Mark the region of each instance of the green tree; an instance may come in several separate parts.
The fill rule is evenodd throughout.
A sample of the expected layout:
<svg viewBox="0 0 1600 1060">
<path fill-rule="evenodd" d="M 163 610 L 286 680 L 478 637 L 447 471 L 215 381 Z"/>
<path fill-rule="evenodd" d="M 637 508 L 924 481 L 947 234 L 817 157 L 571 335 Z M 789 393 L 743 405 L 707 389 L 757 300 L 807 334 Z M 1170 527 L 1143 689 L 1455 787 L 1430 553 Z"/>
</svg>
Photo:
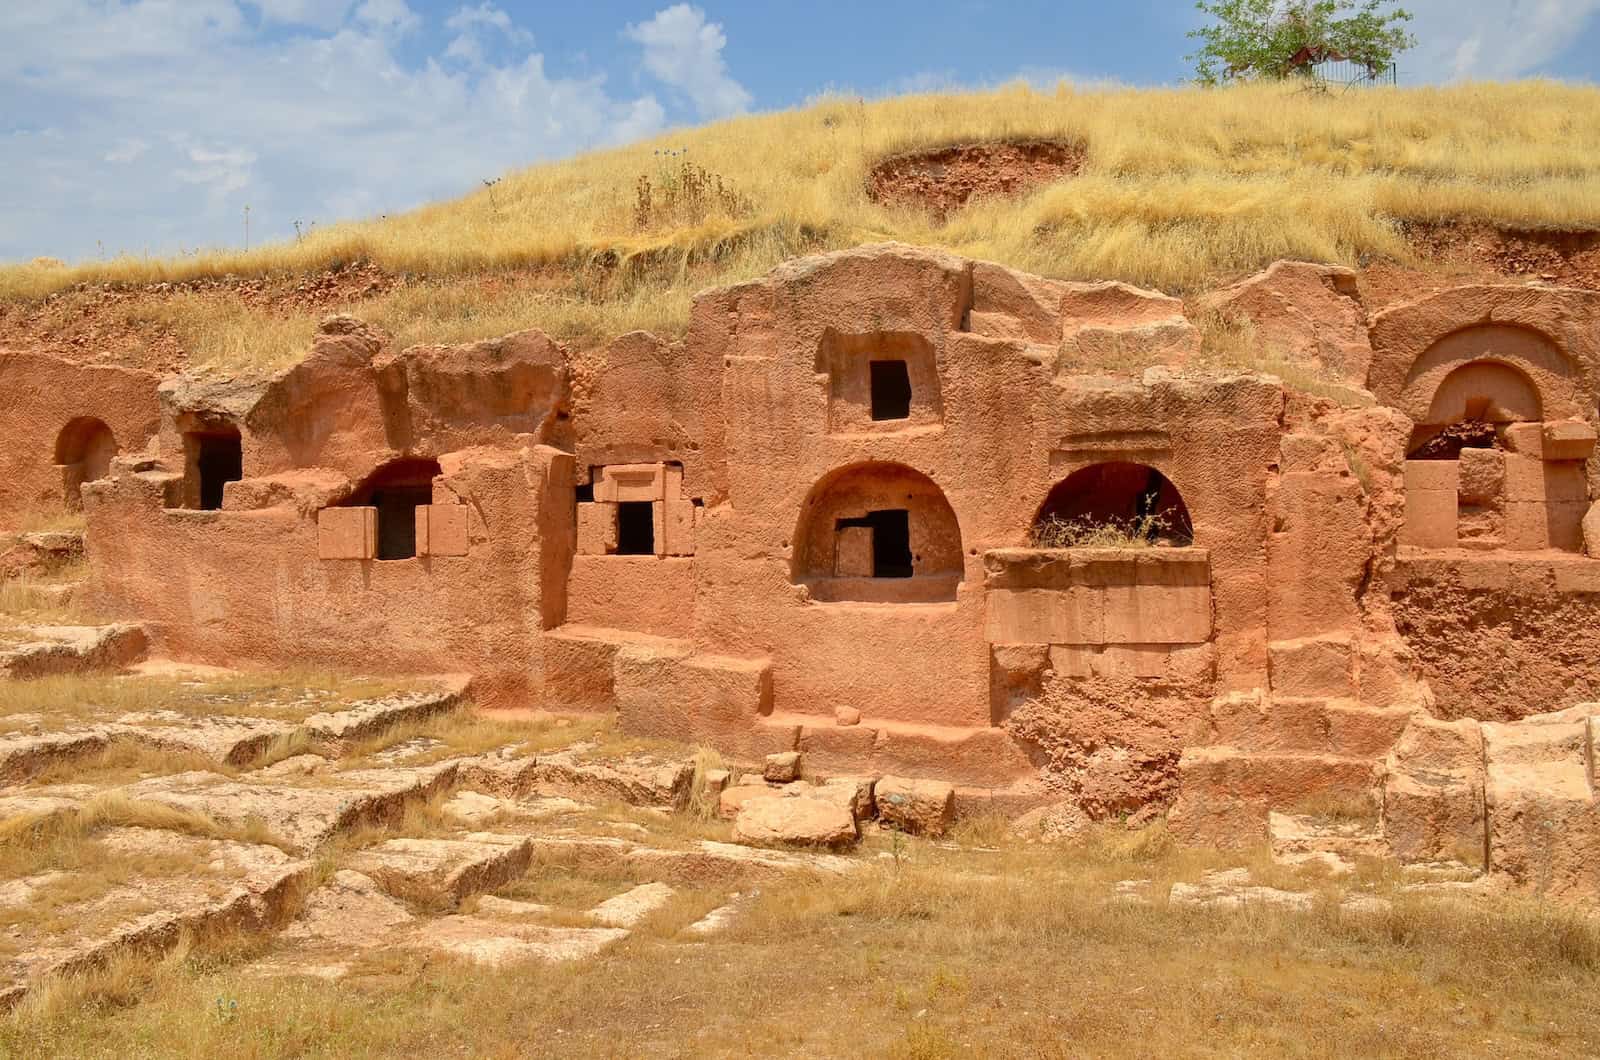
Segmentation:
<svg viewBox="0 0 1600 1060">
<path fill-rule="evenodd" d="M 1210 85 L 1239 80 L 1281 80 L 1297 74 L 1309 74 L 1309 67 L 1296 59 L 1318 62 L 1328 58 L 1347 59 L 1377 70 L 1389 65 L 1397 54 L 1415 45 L 1415 39 L 1404 27 L 1414 16 L 1403 8 L 1393 8 L 1394 0 L 1198 0 L 1196 7 L 1212 18 L 1212 23 L 1188 34 L 1202 43 L 1198 50 L 1186 58 L 1195 63 L 1198 81 Z"/>
</svg>

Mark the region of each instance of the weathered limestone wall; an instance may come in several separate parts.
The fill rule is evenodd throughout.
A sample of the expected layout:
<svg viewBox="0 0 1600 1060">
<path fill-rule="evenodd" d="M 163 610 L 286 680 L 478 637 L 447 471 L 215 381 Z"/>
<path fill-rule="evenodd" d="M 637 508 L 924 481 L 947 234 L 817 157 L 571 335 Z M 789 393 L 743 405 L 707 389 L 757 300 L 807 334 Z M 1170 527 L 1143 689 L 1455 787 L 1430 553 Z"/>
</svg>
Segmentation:
<svg viewBox="0 0 1600 1060">
<path fill-rule="evenodd" d="M 1486 553 L 1446 555 L 1412 553 L 1402 558 L 1393 578 L 1395 615 L 1399 630 L 1413 650 L 1435 697 L 1438 716 L 1507 722 L 1600 699 L 1600 562 L 1580 555 Z"/>
<path fill-rule="evenodd" d="M 109 456 L 111 451 L 134 452 L 143 450 L 157 429 L 160 414 L 155 392 L 159 379 L 152 374 L 114 366 L 80 365 L 44 355 L 0 350 L 0 528 L 24 516 L 47 515 L 72 507 L 76 502 L 67 495 L 73 483 L 58 464 L 58 458 Z M 73 440 L 62 436 L 72 423 L 93 419 L 105 425 L 115 443 L 107 454 L 58 452 L 58 445 L 72 450 Z"/>
<path fill-rule="evenodd" d="M 543 446 L 516 450 L 477 449 L 446 455 L 434 501 L 463 504 L 468 510 L 468 545 L 465 557 L 426 556 L 394 561 L 319 559 L 316 509 L 299 507 L 293 499 L 255 510 L 192 511 L 164 509 L 170 474 L 126 472 L 85 488 L 94 603 L 111 613 L 149 621 L 162 648 L 174 657 L 220 664 L 323 665 L 361 672 L 473 672 L 486 704 L 518 705 L 539 694 L 539 631 L 557 624 L 564 609 L 565 578 L 551 578 L 570 554 L 571 456 Z"/>
<path fill-rule="evenodd" d="M 1291 262 L 1201 301 L 1207 309 L 1250 316 L 1269 354 L 1310 375 L 1291 388 L 1262 373 L 1194 369 L 1201 340 L 1181 301 L 1121 284 L 1064 283 L 907 246 L 876 246 L 788 262 L 760 280 L 699 295 L 683 342 L 636 333 L 575 353 L 532 331 L 465 346 L 392 350 L 383 336 L 346 317 L 329 320 L 305 361 L 264 381 L 177 377 L 161 383 L 158 445 L 86 490 L 95 594 L 112 611 L 153 621 L 168 652 L 205 661 L 324 664 L 401 671 L 473 670 L 490 704 L 616 711 L 626 732 L 712 744 L 735 758 L 799 748 L 818 771 L 930 775 L 1016 797 L 1065 796 L 1095 816 L 1151 812 L 1179 799 L 1174 824 L 1205 840 L 1260 840 L 1270 811 L 1309 796 L 1373 799 L 1382 760 L 1414 716 L 1514 718 L 1594 697 L 1600 674 L 1586 653 L 1600 615 L 1600 561 L 1582 526 L 1600 482 L 1593 454 L 1600 366 L 1600 295 L 1542 288 L 1467 287 L 1389 308 L 1369 322 L 1348 271 Z M 1035 521 L 1083 481 L 1135 514 L 1182 513 L 1149 547 L 1040 549 L 1029 541 Z M 192 434 L 238 432 L 243 476 L 222 489 L 222 511 L 198 511 Z M 440 507 L 419 557 L 378 559 L 384 505 L 414 505 L 420 488 Z M 30 390 L 17 432 L 71 411 Z M 59 387 L 87 385 L 53 361 L 36 369 Z M 35 452 L 16 477 L 46 480 Z"/>
</svg>

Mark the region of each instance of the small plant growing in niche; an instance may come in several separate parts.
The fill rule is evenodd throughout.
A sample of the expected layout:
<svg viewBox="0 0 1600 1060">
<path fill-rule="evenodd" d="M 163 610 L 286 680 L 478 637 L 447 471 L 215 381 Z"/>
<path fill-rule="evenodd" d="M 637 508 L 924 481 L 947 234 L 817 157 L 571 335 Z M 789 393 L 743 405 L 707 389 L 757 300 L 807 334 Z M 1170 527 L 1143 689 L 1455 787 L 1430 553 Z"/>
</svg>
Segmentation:
<svg viewBox="0 0 1600 1060">
<path fill-rule="evenodd" d="M 1086 517 L 1065 519 L 1052 514 L 1041 519 L 1030 529 L 1029 542 L 1032 547 L 1043 549 L 1096 548 L 1144 548 L 1187 543 L 1170 517 L 1165 512 L 1122 518 L 1093 519 Z"/>
</svg>

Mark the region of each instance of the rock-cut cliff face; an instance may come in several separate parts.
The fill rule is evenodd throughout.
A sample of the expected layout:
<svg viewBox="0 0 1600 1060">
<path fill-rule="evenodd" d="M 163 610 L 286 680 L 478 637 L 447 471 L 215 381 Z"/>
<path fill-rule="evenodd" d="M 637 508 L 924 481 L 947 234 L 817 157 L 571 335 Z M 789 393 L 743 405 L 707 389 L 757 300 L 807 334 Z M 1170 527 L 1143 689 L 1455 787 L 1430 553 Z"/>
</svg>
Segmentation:
<svg viewBox="0 0 1600 1060">
<path fill-rule="evenodd" d="M 1121 284 L 1062 282 L 891 243 L 787 262 L 759 280 L 701 293 L 682 341 L 636 333 L 576 351 L 531 330 L 476 344 L 403 348 L 352 317 L 329 318 L 307 358 L 267 379 L 149 375 L 5 353 L 0 512 L 81 505 L 87 519 L 93 598 L 106 612 L 149 620 L 165 652 L 194 660 L 474 673 L 485 704 L 615 712 L 625 732 L 710 745 L 737 759 L 797 749 L 822 773 L 923 775 L 957 783 L 966 809 L 1067 801 L 1092 818 L 1170 812 L 1180 833 L 1222 843 L 1265 839 L 1273 811 L 1334 802 L 1409 829 L 1402 796 L 1424 728 L 1461 719 L 1490 726 L 1581 707 L 1597 683 L 1587 651 L 1600 619 L 1600 518 L 1592 513 L 1600 293 L 1549 287 L 1469 285 L 1368 311 L 1350 270 L 1293 262 L 1189 303 Z M 1432 855 L 1452 828 L 1495 851 L 1502 775 L 1461 779 L 1478 809 L 1429 810 Z"/>
</svg>

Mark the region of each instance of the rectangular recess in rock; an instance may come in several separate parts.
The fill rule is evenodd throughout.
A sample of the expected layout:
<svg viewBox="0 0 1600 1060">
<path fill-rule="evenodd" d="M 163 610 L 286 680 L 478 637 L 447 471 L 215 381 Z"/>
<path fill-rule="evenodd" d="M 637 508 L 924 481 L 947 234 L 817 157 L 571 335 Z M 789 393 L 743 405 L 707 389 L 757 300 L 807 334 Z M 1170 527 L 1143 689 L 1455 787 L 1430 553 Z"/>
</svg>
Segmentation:
<svg viewBox="0 0 1600 1060">
<path fill-rule="evenodd" d="M 893 432 L 911 428 L 937 426 L 943 423 L 943 407 L 937 361 L 933 344 L 921 334 L 902 332 L 875 332 L 847 334 L 829 329 L 822 334 L 814 369 L 828 379 L 827 431 L 848 434 Z"/>
</svg>

